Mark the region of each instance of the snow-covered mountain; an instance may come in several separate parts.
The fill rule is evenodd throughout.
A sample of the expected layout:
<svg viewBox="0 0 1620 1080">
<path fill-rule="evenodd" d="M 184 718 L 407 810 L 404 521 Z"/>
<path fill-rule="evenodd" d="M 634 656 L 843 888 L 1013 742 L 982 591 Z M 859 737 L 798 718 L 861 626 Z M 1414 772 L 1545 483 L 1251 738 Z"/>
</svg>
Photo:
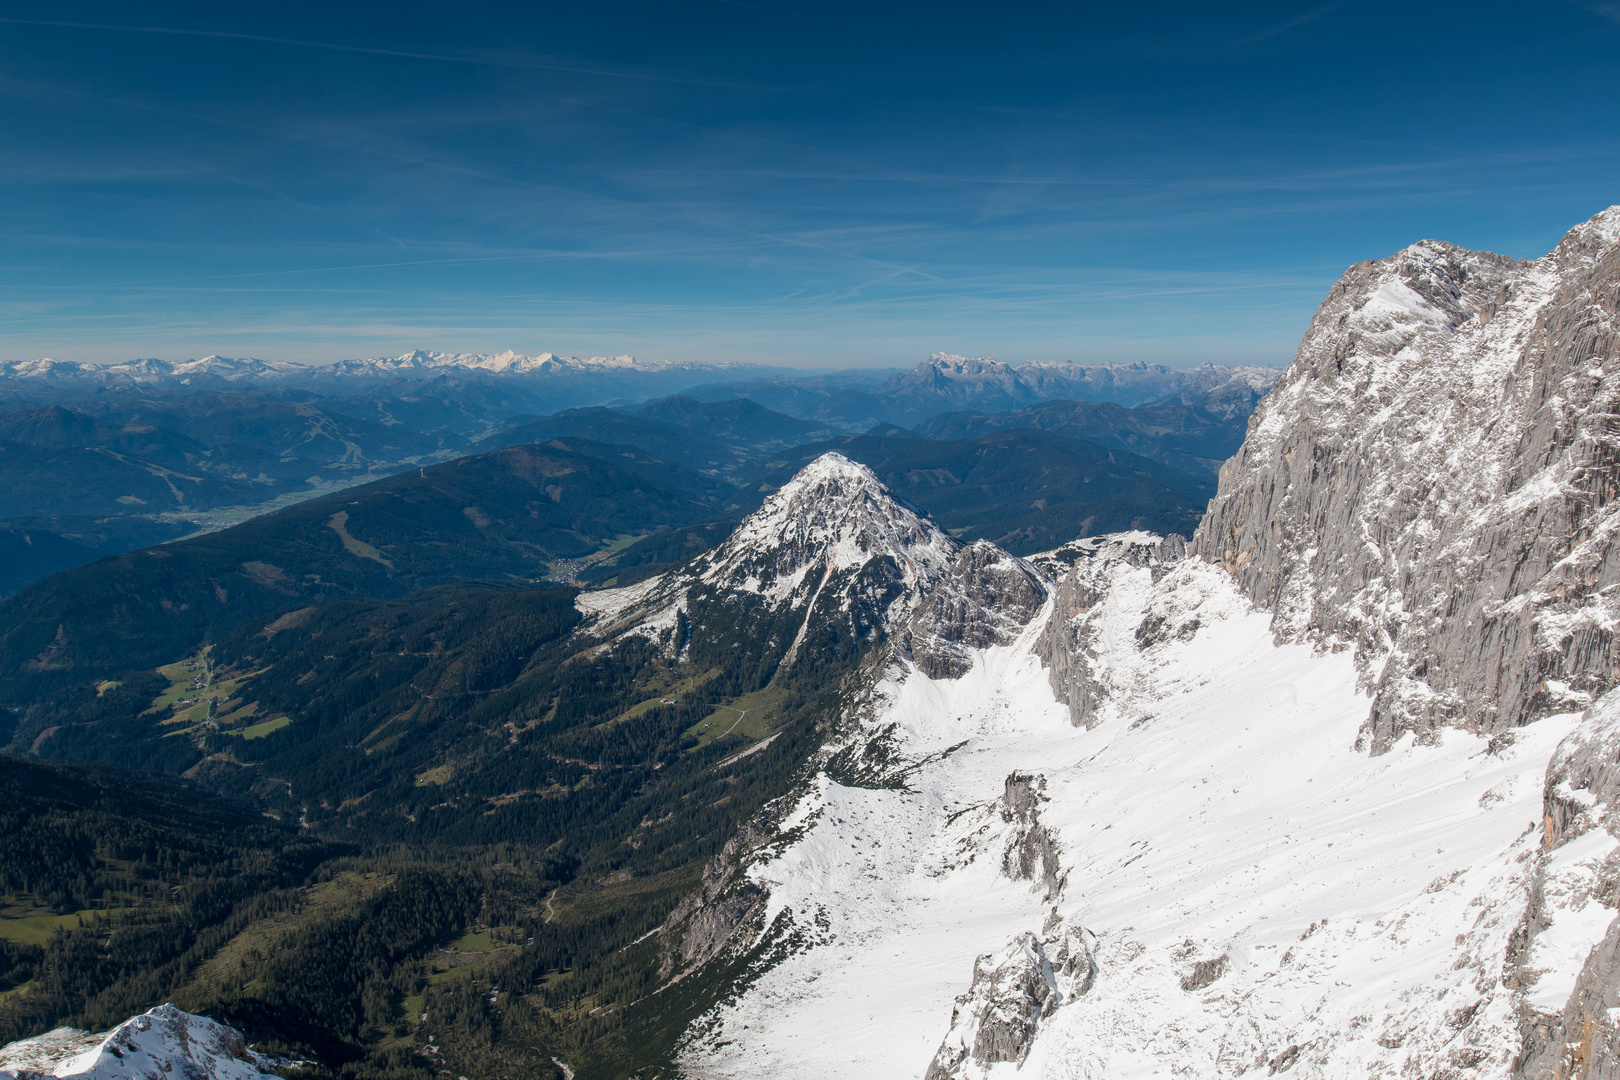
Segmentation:
<svg viewBox="0 0 1620 1080">
<path fill-rule="evenodd" d="M 804 376 L 808 374 L 734 362 L 703 363 L 620 356 L 574 357 L 543 353 L 464 354 L 416 350 L 403 355 L 344 360 L 322 366 L 215 355 L 183 361 L 144 359 L 109 365 L 44 359 L 0 363 L 0 384 L 21 387 L 198 387 L 305 386 L 315 389 L 362 390 L 371 386 L 418 382 L 434 378 L 490 376 L 528 380 L 642 377 L 657 379 L 660 391 L 703 383 L 724 387 L 747 376 Z M 1012 366 L 990 358 L 966 358 L 942 353 L 872 388 L 890 406 L 928 416 L 953 409 L 1002 410 L 1060 398 L 1114 401 L 1128 406 L 1188 393 L 1219 407 L 1247 409 L 1277 378 L 1279 368 L 1203 366 L 1185 369 L 1143 364 L 1089 366 L 1035 361 Z M 849 380 L 849 372 L 832 378 L 839 387 Z"/>
<path fill-rule="evenodd" d="M 576 599 L 590 649 L 660 649 L 670 669 L 723 674 L 736 696 L 789 682 L 798 694 L 831 677 L 834 706 L 795 785 L 734 836 L 659 930 L 662 987 L 723 986 L 680 1043 L 680 1067 L 691 1077 L 1107 1078 L 1179 1075 L 1606 1077 L 1620 1075 L 1620 854 L 1609 809 L 1620 788 L 1620 691 L 1612 504 L 1619 493 L 1620 206 L 1574 229 L 1550 256 L 1526 264 L 1429 242 L 1349 271 L 1321 307 L 1294 364 L 1265 399 L 1192 541 L 1135 533 L 1080 541 L 1023 561 L 985 543 L 963 546 L 842 455 L 822 455 L 776 492 L 719 547 L 661 578 Z M 939 357 L 918 379 L 947 396 L 953 379 L 1009 389 L 1025 378 L 988 362 Z M 717 765 L 766 749 L 772 734 Z"/>
<path fill-rule="evenodd" d="M 804 468 L 736 528 L 727 540 L 683 570 L 628 588 L 581 595 L 578 606 L 590 617 L 585 630 L 611 640 L 631 633 L 651 638 L 676 654 L 718 657 L 729 667 L 757 666 L 769 673 L 790 668 L 803 652 L 858 646 L 894 632 L 951 568 L 960 545 L 920 513 L 891 494 L 870 470 L 836 453 L 826 453 Z"/>
<path fill-rule="evenodd" d="M 457 354 L 416 350 L 399 356 L 346 360 L 323 366 L 212 355 L 203 358 L 174 362 L 157 359 L 144 359 L 109 365 L 43 359 L 0 363 L 0 380 L 84 381 L 108 385 L 198 381 L 263 384 L 379 379 L 424 378 L 447 373 L 470 372 L 516 375 L 539 375 L 571 373 L 686 372 L 711 376 L 737 365 L 639 359 L 630 355 L 592 358 L 562 357 L 549 353 L 530 355 L 508 351 L 496 354 Z"/>
<path fill-rule="evenodd" d="M 1609 1076 L 1620 1066 L 1620 846 L 1607 825 L 1620 757 L 1620 690 L 1615 691 L 1609 507 L 1617 488 L 1608 432 L 1620 346 L 1620 207 L 1574 230 L 1551 256 L 1525 264 L 1428 243 L 1350 271 L 1324 304 L 1294 366 L 1263 405 L 1193 544 L 1138 535 L 1078 544 L 1016 565 L 1035 586 L 1021 605 L 989 602 L 1002 627 L 995 639 L 959 640 L 954 664 L 919 663 L 898 633 L 801 783 L 710 865 L 703 888 L 663 929 L 671 978 L 713 957 L 744 965 L 746 977 L 687 1033 L 682 1064 L 695 1076 L 1125 1077 L 1142 1075 Z M 933 610 L 930 598 L 984 579 L 970 564 L 917 596 L 912 612 Z"/>
<path fill-rule="evenodd" d="M 1012 365 L 990 358 L 969 358 L 939 352 L 914 368 L 891 378 L 878 393 L 881 400 L 902 420 L 911 421 L 955 410 L 1003 411 L 1058 399 L 1113 402 L 1129 407 L 1180 396 L 1221 413 L 1239 410 L 1245 415 L 1278 378 L 1282 369 L 1256 366 L 1226 367 L 1208 364 L 1182 370 L 1147 363 L 1088 365 L 1034 361 Z"/>
<path fill-rule="evenodd" d="M 174 1077 L 215 1080 L 255 1080 L 276 1075 L 273 1068 L 286 1062 L 274 1062 L 249 1049 L 239 1031 L 165 1003 L 106 1032 L 92 1033 L 65 1027 L 0 1048 L 0 1080 L 39 1080 L 43 1078 L 82 1078 L 86 1080 L 170 1080 Z"/>
</svg>

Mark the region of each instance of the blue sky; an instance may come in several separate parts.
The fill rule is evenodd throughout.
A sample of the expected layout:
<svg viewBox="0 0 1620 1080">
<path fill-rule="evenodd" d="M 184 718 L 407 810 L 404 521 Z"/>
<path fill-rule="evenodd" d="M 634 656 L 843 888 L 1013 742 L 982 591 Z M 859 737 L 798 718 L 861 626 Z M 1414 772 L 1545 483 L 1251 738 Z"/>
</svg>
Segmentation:
<svg viewBox="0 0 1620 1080">
<path fill-rule="evenodd" d="M 779 0 L 636 4 L 599 0 L 586 4 L 280 4 L 240 13 L 231 5 L 0 3 L 0 359 L 186 357 L 214 352 L 313 362 L 421 348 L 636 355 L 834 366 L 908 365 L 936 350 L 1027 360 L 1285 363 L 1324 291 L 1346 266 L 1429 236 L 1527 258 L 1545 253 L 1568 227 L 1620 199 L 1620 3 L 1067 4 L 801 3 Z"/>
</svg>

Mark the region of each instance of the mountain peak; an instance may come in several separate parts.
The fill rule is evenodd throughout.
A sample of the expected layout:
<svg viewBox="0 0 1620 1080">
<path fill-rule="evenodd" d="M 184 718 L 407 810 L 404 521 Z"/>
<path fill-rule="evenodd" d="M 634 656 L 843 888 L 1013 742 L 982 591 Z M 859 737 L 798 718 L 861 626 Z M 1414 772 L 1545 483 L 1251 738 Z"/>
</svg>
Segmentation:
<svg viewBox="0 0 1620 1080">
<path fill-rule="evenodd" d="M 732 665 L 752 656 L 776 670 L 790 666 L 808 636 L 824 644 L 828 633 L 842 641 L 873 641 L 909 618 L 917 603 L 950 569 L 960 545 L 920 512 L 890 492 L 871 470 L 833 451 L 807 464 L 740 524 L 725 541 L 683 569 L 646 584 L 582 596 L 576 601 L 597 634 L 640 634 L 679 648 L 677 630 L 686 619 L 693 653 L 711 653 Z M 714 653 L 714 648 L 732 649 L 742 652 Z"/>
<path fill-rule="evenodd" d="M 790 582 L 796 588 L 810 564 L 825 558 L 827 574 L 858 568 L 874 558 L 890 558 L 908 589 L 934 577 L 948 563 L 958 544 L 913 507 L 893 494 L 870 469 L 836 452 L 828 452 L 809 463 L 743 522 L 715 553 L 703 578 L 709 581 L 729 579 L 749 591 L 768 591 L 772 582 Z"/>
</svg>

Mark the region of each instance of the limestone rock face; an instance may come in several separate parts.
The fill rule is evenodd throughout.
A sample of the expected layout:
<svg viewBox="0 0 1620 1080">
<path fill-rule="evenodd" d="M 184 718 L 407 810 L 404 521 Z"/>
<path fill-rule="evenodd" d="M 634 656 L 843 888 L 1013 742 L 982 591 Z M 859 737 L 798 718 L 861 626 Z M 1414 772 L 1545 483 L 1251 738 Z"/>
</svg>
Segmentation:
<svg viewBox="0 0 1620 1080">
<path fill-rule="evenodd" d="M 661 945 L 660 979 L 667 980 L 696 970 L 727 951 L 744 949 L 753 941 L 766 897 L 765 892 L 742 872 L 745 857 L 760 838 L 747 828 L 729 841 L 720 853 L 707 860 L 700 888 L 685 897 L 667 917 L 660 929 Z"/>
<path fill-rule="evenodd" d="M 1601 855 L 1605 847 L 1616 853 L 1612 807 L 1620 788 L 1620 689 L 1603 696 L 1560 743 L 1548 763 L 1544 785 L 1541 852 L 1532 868 L 1532 886 L 1520 933 L 1521 946 L 1509 977 L 1525 987 L 1532 987 L 1538 974 L 1537 950 L 1554 938 L 1561 921 L 1595 914 L 1608 931 L 1592 948 L 1561 1011 L 1525 1007 L 1520 1025 L 1523 1044 L 1517 1075 L 1538 1080 L 1620 1076 L 1620 995 L 1620 919 L 1609 914 L 1620 902 L 1620 854 Z M 1597 853 L 1583 860 L 1564 858 L 1580 845 Z"/>
<path fill-rule="evenodd" d="M 1180 539 L 1144 533 L 1124 533 L 1086 539 L 1034 559 L 1057 579 L 1051 614 L 1036 647 L 1056 698 L 1069 706 L 1072 724 L 1090 729 L 1102 720 L 1100 711 L 1112 692 L 1111 682 L 1100 658 L 1107 650 L 1103 607 L 1121 569 L 1146 568 L 1159 575 L 1180 559 L 1185 548 Z M 1138 645 L 1145 639 L 1138 633 Z"/>
<path fill-rule="evenodd" d="M 1028 880 L 1044 886 L 1048 900 L 1061 891 L 1064 875 L 1054 834 L 1040 821 L 1040 804 L 1045 801 L 1045 779 L 1042 775 L 1014 772 L 1007 777 L 1001 813 L 1004 821 L 1015 824 L 1016 829 L 1003 854 L 1003 873 L 1015 880 Z"/>
<path fill-rule="evenodd" d="M 1408 730 L 1424 735 L 1445 724 L 1495 732 L 1586 705 L 1615 682 L 1620 668 L 1620 557 L 1614 546 L 1620 485 L 1620 206 L 1579 225 L 1547 256 L 1527 263 L 1425 240 L 1387 259 L 1351 267 L 1321 305 L 1292 365 L 1254 413 L 1242 450 L 1222 469 L 1219 491 L 1190 546 L 1193 553 L 1227 567 L 1253 602 L 1274 612 L 1277 637 L 1353 647 L 1374 700 L 1365 734 L 1377 754 Z"/>
<path fill-rule="evenodd" d="M 1042 1022 L 1064 1004 L 1088 992 L 1098 970 L 1089 943 L 1089 932 L 1077 924 L 1064 925 L 1051 919 L 1044 934 L 1025 933 L 1000 952 L 977 957 L 971 988 L 956 999 L 950 1027 L 925 1075 L 925 1080 L 981 1080 L 998 1063 L 1022 1064 Z"/>
<path fill-rule="evenodd" d="M 964 548 L 925 599 L 911 623 L 902 643 L 903 652 L 930 678 L 960 678 L 972 667 L 972 651 L 1011 643 L 1045 603 L 1046 589 L 1037 575 L 1027 564 L 987 541 L 978 541 Z"/>
</svg>

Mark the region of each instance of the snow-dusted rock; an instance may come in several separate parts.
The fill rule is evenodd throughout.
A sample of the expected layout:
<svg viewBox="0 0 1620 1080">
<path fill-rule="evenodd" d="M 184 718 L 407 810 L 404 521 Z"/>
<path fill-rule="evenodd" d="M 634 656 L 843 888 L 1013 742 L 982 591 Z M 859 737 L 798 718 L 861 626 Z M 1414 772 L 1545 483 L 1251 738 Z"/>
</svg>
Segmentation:
<svg viewBox="0 0 1620 1080">
<path fill-rule="evenodd" d="M 973 651 L 1010 643 L 1038 612 L 1046 599 L 1046 587 L 1032 567 L 985 540 L 964 547 L 922 602 L 900 645 L 901 652 L 928 676 L 935 678 L 958 678 L 972 667 Z"/>
<path fill-rule="evenodd" d="M 248 1048 L 241 1034 L 232 1028 L 165 1003 L 108 1031 L 95 1034 L 65 1027 L 0 1048 L 0 1077 L 4 1080 L 39 1080 L 44 1077 L 91 1080 L 252 1080 L 274 1075 L 272 1062 Z"/>
<path fill-rule="evenodd" d="M 1553 1077 L 1620 1076 L 1620 847 L 1609 806 L 1620 787 L 1620 694 L 1613 632 L 1619 593 L 1610 543 L 1620 446 L 1608 433 L 1620 399 L 1614 377 L 1620 208 L 1578 227 L 1550 257 L 1527 264 L 1430 243 L 1352 270 L 1323 306 L 1294 366 L 1260 409 L 1191 548 L 1141 535 L 1086 540 L 1022 561 L 1043 584 L 1041 612 L 940 665 L 899 636 L 886 675 L 852 706 L 814 776 L 738 854 L 730 880 L 752 891 L 754 928 L 775 950 L 734 997 L 714 1007 L 684 1045 L 682 1063 L 704 1077 L 1082 1077 L 1291 1075 Z M 907 624 L 973 625 L 942 573 Z M 1085 991 L 1063 985 L 1052 928 L 1084 925 Z M 961 377 L 1003 379 L 1004 371 L 958 363 Z"/>
<path fill-rule="evenodd" d="M 923 1080 L 985 1080 L 997 1063 L 1023 1064 L 1042 1022 L 1063 1005 L 1088 991 L 1097 969 L 1088 942 L 1089 931 L 1054 918 L 1046 934 L 1024 933 L 998 953 L 985 954 L 976 960 L 971 988 L 956 999 L 949 1029 Z"/>
<path fill-rule="evenodd" d="M 906 623 L 922 597 L 949 573 L 961 545 L 915 509 L 893 495 L 870 470 L 836 453 L 825 454 L 807 465 L 734 530 L 727 540 L 683 569 L 625 589 L 582 595 L 577 606 L 588 617 L 582 631 L 608 638 L 637 633 L 703 662 L 760 664 L 763 678 L 791 668 L 804 650 L 855 647 L 879 642 Z"/>
<path fill-rule="evenodd" d="M 985 649 L 959 679 L 933 679 L 914 669 L 874 690 L 862 728 L 887 733 L 904 785 L 854 786 L 822 774 L 784 815 L 744 874 L 761 892 L 756 925 L 783 943 L 766 970 L 695 1029 L 682 1060 L 700 1076 L 852 1077 L 1025 1075 L 1035 1077 L 1236 1076 L 1258 1069 L 1311 1077 L 1428 1075 L 1443 1066 L 1507 1077 L 1522 1050 L 1526 996 L 1564 1003 L 1612 915 L 1588 888 L 1605 857 L 1606 833 L 1565 847 L 1540 880 L 1542 785 L 1549 760 L 1576 718 L 1550 718 L 1504 744 L 1455 730 L 1422 747 L 1408 738 L 1378 758 L 1352 746 L 1367 707 L 1351 657 L 1273 641 L 1269 613 L 1255 608 L 1221 569 L 1196 560 L 1167 565 L 1105 559 L 1079 566 L 1098 581 L 1094 675 L 1103 688 L 1093 728 L 1077 727 L 1051 693 L 1036 650 L 1042 618 L 1007 645 Z M 1086 992 L 1064 988 L 1057 1007 L 1038 997 L 1041 956 L 1056 969 L 1050 927 L 1085 926 Z M 1543 878 L 1548 928 L 1526 935 L 1525 915 Z"/>
<path fill-rule="evenodd" d="M 1620 558 L 1614 543 L 1620 515 L 1620 206 L 1574 228 L 1551 254 L 1528 263 L 1426 240 L 1384 260 L 1352 266 L 1320 307 L 1294 363 L 1253 415 L 1242 451 L 1223 468 L 1218 493 L 1191 546 L 1195 552 L 1228 568 L 1248 596 L 1274 614 L 1278 639 L 1351 644 L 1374 698 L 1367 729 L 1373 752 L 1384 752 L 1407 730 L 1427 736 L 1444 724 L 1496 732 L 1586 705 L 1615 682 L 1620 668 Z"/>
<path fill-rule="evenodd" d="M 1214 414 L 1228 417 L 1248 413 L 1279 376 L 1279 369 L 1255 366 L 1230 368 L 1205 364 L 1191 368 L 1174 368 L 1144 363 L 1097 365 L 1034 361 L 1013 365 L 990 358 L 937 353 L 921 364 L 890 379 L 882 390 L 888 401 L 920 419 L 941 412 L 965 409 L 997 412 L 1061 398 L 1116 402 L 1128 407 L 1180 396 Z"/>
<path fill-rule="evenodd" d="M 959 546 L 936 525 L 889 491 L 868 468 L 832 451 L 809 463 L 750 516 L 713 553 L 702 560 L 699 576 L 706 585 L 780 599 L 801 591 L 817 569 L 829 577 L 862 568 L 875 559 L 891 561 L 899 583 L 912 591 L 926 588 L 944 569 Z"/>
<path fill-rule="evenodd" d="M 472 372 L 532 377 L 606 373 L 674 373 L 715 374 L 738 365 L 643 359 L 631 356 L 593 357 L 563 357 L 548 353 L 531 355 L 509 351 L 493 354 L 459 354 L 418 350 L 398 356 L 345 360 L 323 366 L 213 355 L 180 361 L 145 359 L 107 365 L 43 359 L 0 363 L 0 381 L 83 382 L 89 384 L 123 385 L 168 382 L 184 385 L 200 380 L 245 384 L 427 378 L 437 375 Z"/>
</svg>

